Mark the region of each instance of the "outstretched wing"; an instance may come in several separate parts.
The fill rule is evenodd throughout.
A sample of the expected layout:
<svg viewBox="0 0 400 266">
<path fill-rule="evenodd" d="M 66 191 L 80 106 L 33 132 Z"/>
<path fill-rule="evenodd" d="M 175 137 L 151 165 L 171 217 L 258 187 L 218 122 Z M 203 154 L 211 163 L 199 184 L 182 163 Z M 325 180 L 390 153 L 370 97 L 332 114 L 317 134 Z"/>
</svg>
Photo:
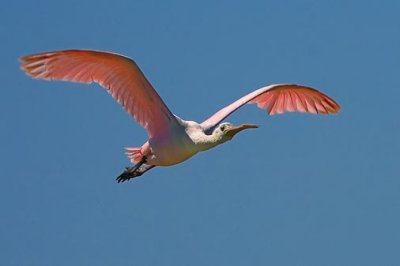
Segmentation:
<svg viewBox="0 0 400 266">
<path fill-rule="evenodd" d="M 37 79 L 70 81 L 74 82 L 89 83 L 96 82 L 108 90 L 108 91 L 140 125 L 146 128 L 150 137 L 160 134 L 170 129 L 170 124 L 176 121 L 174 116 L 154 89 L 145 77 L 134 61 L 121 55 L 106 52 L 85 50 L 64 50 L 37 54 L 26 56 L 20 59 L 22 63 L 21 69 L 25 70 L 27 74 Z"/>
<path fill-rule="evenodd" d="M 204 129 L 207 130 L 211 129 L 243 105 L 247 103 L 256 103 L 259 108 L 266 109 L 269 115 L 279 114 L 286 112 L 293 112 L 297 111 L 302 112 L 327 114 L 332 113 L 336 113 L 340 110 L 340 106 L 335 101 L 324 94 L 312 88 L 298 85 L 282 84 L 277 84 L 264 87 L 254 91 L 241 98 L 220 110 L 206 120 L 201 124 Z"/>
</svg>

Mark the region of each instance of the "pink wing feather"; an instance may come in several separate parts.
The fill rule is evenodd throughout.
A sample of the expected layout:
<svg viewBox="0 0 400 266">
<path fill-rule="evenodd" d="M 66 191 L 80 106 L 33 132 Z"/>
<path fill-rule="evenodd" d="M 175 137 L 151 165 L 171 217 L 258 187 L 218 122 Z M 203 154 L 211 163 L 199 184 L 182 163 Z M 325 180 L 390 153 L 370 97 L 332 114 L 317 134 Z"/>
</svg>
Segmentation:
<svg viewBox="0 0 400 266">
<path fill-rule="evenodd" d="M 121 55 L 106 52 L 83 50 L 64 50 L 37 54 L 26 56 L 21 58 L 22 64 L 21 69 L 25 70 L 28 75 L 38 79 L 72 81 L 72 82 L 89 83 L 96 82 L 108 90 L 108 91 L 140 125 L 147 129 L 149 136 L 151 137 L 169 130 L 171 123 L 176 122 L 175 118 L 163 101 L 147 80 L 134 61 Z"/>
<path fill-rule="evenodd" d="M 324 94 L 312 88 L 304 86 L 284 84 L 279 84 L 275 85 L 272 85 L 258 89 L 220 110 L 202 123 L 203 128 L 207 130 L 212 128 L 246 103 L 256 103 L 259 108 L 266 109 L 269 115 L 279 114 L 286 112 L 293 112 L 297 111 L 302 112 L 327 114 L 332 113 L 336 113 L 340 110 L 340 106 L 335 101 Z"/>
</svg>

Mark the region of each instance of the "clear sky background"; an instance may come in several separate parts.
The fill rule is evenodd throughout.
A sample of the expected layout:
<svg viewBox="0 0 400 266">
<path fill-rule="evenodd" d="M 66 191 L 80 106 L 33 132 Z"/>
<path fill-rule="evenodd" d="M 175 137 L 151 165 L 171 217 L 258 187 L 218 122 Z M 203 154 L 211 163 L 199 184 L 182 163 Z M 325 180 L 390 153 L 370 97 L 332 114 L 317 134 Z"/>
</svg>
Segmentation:
<svg viewBox="0 0 400 266">
<path fill-rule="evenodd" d="M 400 85 L 400 1 L 394 1 L 163 1 L 40 0 L 36 1 L 8 1 L 0 6 L 1 59 L 0 136 L 0 265 L 230 265 L 400 265 L 400 173 L 399 166 L 400 132 L 399 111 Z M 19 69 L 18 58 L 27 54 L 69 48 L 81 48 L 113 51 L 134 58 L 173 112 L 185 119 L 201 121 L 226 104 L 255 89 L 273 83 L 297 83 L 311 86 L 323 91 L 340 103 L 343 109 L 339 115 L 321 116 L 302 114 L 287 114 L 270 117 L 252 105 L 247 105 L 228 119 L 235 123 L 258 123 L 262 127 L 238 135 L 233 141 L 176 166 L 165 168 L 158 167 L 132 182 L 117 184 L 114 179 L 130 164 L 124 153 L 124 147 L 141 145 L 148 138 L 145 132 L 100 86 L 32 80 Z"/>
</svg>

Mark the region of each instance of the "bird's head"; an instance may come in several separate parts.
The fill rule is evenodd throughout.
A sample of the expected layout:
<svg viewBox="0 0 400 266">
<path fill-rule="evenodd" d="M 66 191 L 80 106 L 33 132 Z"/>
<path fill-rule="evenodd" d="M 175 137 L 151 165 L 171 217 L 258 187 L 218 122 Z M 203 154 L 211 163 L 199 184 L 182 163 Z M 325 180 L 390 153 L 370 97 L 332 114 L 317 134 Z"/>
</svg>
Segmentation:
<svg viewBox="0 0 400 266">
<path fill-rule="evenodd" d="M 231 123 L 225 122 L 220 124 L 214 129 L 213 134 L 214 135 L 218 137 L 220 144 L 232 139 L 235 135 L 243 130 L 253 128 L 258 128 L 258 125 L 250 124 L 244 124 L 237 126 L 236 126 Z"/>
</svg>

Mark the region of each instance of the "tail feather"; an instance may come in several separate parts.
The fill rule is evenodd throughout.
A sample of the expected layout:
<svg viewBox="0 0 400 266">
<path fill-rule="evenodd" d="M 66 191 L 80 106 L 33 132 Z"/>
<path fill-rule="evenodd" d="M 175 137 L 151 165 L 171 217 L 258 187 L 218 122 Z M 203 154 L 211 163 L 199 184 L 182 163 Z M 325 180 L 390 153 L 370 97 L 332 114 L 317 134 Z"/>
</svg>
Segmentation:
<svg viewBox="0 0 400 266">
<path fill-rule="evenodd" d="M 142 159 L 144 155 L 143 156 L 141 147 L 126 147 L 126 155 L 130 158 L 131 162 L 135 164 L 139 163 Z"/>
</svg>

